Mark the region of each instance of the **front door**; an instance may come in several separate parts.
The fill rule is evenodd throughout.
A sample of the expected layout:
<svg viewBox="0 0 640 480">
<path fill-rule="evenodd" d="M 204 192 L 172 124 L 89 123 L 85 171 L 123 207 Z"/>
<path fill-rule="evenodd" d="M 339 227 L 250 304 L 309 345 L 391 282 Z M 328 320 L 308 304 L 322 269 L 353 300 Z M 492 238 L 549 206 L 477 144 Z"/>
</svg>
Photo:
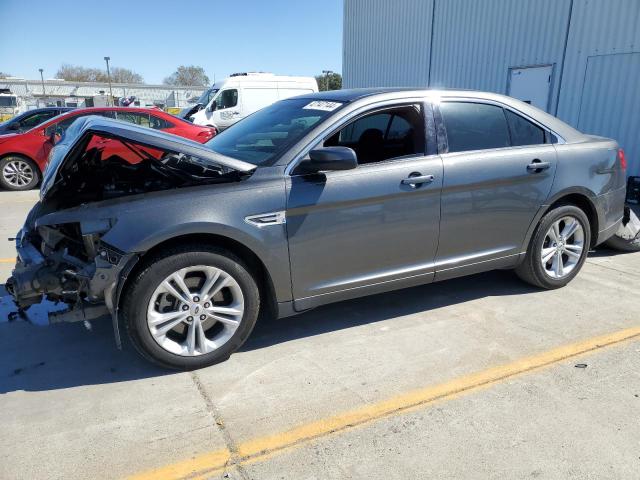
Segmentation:
<svg viewBox="0 0 640 480">
<path fill-rule="evenodd" d="M 239 96 L 239 90 L 235 88 L 231 88 L 227 89 L 221 90 L 213 101 L 216 107 L 215 111 L 211 112 L 211 124 L 216 125 L 221 131 L 229 127 L 241 119 L 241 108 Z"/>
<path fill-rule="evenodd" d="M 360 165 L 354 170 L 306 175 L 293 174 L 288 181 L 287 228 L 289 243 L 293 295 L 297 309 L 308 308 L 331 299 L 346 298 L 371 293 L 371 288 L 390 289 L 404 279 L 413 278 L 418 283 L 427 283 L 433 279 L 433 264 L 438 240 L 440 209 L 440 190 L 442 182 L 442 162 L 438 155 L 425 155 L 424 118 L 422 105 L 404 105 L 364 115 L 326 139 L 324 145 L 339 145 L 354 148 Z"/>
</svg>

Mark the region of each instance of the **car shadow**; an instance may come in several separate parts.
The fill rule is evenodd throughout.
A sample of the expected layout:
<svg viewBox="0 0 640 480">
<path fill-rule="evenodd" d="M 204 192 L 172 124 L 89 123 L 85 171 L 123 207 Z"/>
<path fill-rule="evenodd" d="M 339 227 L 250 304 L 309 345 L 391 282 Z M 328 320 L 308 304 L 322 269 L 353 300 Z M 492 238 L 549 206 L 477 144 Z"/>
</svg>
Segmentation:
<svg viewBox="0 0 640 480">
<path fill-rule="evenodd" d="M 92 330 L 87 330 L 81 323 L 40 326 L 20 318 L 7 319 L 13 306 L 2 286 L 0 290 L 0 394 L 15 391 L 45 391 L 87 385 L 113 383 L 170 375 L 175 373 L 157 367 L 142 359 L 123 337 L 123 351 L 116 350 L 111 321 L 93 321 Z M 365 297 L 324 306 L 293 317 L 278 319 L 260 319 L 248 341 L 239 351 L 253 351 L 281 343 L 382 321 L 398 317 L 463 303 L 486 297 L 530 294 L 538 290 L 518 280 L 511 271 L 492 271 L 462 278 Z M 600 249 L 595 255 L 610 255 L 615 252 Z"/>
</svg>

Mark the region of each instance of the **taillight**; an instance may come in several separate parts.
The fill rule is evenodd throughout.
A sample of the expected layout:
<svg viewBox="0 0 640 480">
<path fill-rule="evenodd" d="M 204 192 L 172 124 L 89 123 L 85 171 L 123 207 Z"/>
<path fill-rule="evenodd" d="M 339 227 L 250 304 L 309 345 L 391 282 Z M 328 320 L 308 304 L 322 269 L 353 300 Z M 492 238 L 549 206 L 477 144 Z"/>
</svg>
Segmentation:
<svg viewBox="0 0 640 480">
<path fill-rule="evenodd" d="M 622 148 L 619 148 L 618 151 L 618 157 L 622 169 L 625 170 L 627 169 L 627 163 L 624 151 Z"/>
<path fill-rule="evenodd" d="M 203 130 L 201 131 L 197 134 L 198 140 L 202 142 L 203 143 L 209 140 L 214 137 L 216 133 L 214 129 L 206 129 L 208 130 Z"/>
</svg>

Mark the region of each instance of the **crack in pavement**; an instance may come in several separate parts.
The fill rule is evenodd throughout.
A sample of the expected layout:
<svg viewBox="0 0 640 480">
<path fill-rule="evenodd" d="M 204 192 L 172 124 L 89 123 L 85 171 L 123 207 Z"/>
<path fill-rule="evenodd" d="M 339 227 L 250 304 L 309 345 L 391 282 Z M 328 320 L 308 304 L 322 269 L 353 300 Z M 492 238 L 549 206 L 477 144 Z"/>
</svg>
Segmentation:
<svg viewBox="0 0 640 480">
<path fill-rule="evenodd" d="M 240 456 L 238 452 L 238 446 L 227 429 L 221 413 L 210 397 L 196 372 L 190 372 L 190 376 L 202 399 L 204 400 L 207 412 L 212 416 L 217 427 L 223 438 L 230 455 L 224 466 L 224 473 L 230 465 L 236 468 L 240 476 L 244 480 L 250 480 L 249 476 L 240 462 Z"/>
</svg>

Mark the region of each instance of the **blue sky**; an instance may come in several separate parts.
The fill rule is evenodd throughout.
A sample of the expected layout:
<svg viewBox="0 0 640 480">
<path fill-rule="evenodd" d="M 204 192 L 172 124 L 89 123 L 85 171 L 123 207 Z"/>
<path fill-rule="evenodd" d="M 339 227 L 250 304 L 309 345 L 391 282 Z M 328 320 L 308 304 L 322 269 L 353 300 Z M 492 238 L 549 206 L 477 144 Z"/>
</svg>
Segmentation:
<svg viewBox="0 0 640 480">
<path fill-rule="evenodd" d="M 105 68 L 103 56 L 110 56 L 112 66 L 129 68 L 142 75 L 147 83 L 159 83 L 179 65 L 199 65 L 204 67 L 211 80 L 242 71 L 265 71 L 288 75 L 319 75 L 324 68 L 341 72 L 342 52 L 342 0 L 177 0 L 104 0 L 0 0 L 0 16 L 3 20 L 0 47 L 0 71 L 24 78 L 39 79 L 38 68 L 43 68 L 45 78 L 53 78 L 60 64 L 67 63 L 89 67 Z"/>
</svg>

